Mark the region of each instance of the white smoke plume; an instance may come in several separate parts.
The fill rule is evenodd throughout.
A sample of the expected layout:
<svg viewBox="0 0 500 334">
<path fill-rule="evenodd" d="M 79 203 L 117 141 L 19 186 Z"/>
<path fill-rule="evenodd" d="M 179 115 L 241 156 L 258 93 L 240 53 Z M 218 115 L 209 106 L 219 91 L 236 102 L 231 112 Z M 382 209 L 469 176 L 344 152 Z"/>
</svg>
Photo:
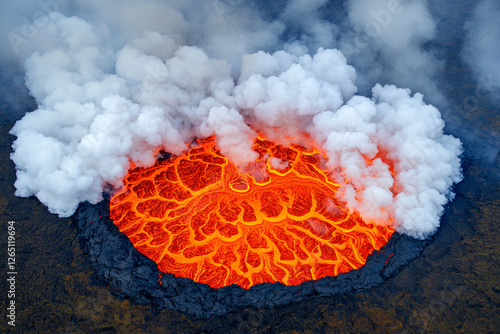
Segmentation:
<svg viewBox="0 0 500 334">
<path fill-rule="evenodd" d="M 349 23 L 352 29 L 341 35 L 339 46 L 362 74 L 358 84 L 364 91 L 370 89 L 377 82 L 394 84 L 404 87 L 410 87 L 426 94 L 428 100 L 441 105 L 445 103 L 444 98 L 437 87 L 434 76 L 442 69 L 444 64 L 432 50 L 428 50 L 422 47 L 423 44 L 432 40 L 436 33 L 436 21 L 432 16 L 425 0 L 406 1 L 390 0 L 350 0 L 348 4 L 349 8 Z"/>
<path fill-rule="evenodd" d="M 471 68 L 480 87 L 484 93 L 488 95 L 490 99 L 496 106 L 500 106 L 500 22 L 498 18 L 500 17 L 500 2 L 493 0 L 482 0 L 476 7 L 471 21 L 467 22 L 465 26 L 467 33 L 467 40 L 463 54 L 465 60 Z"/>
<path fill-rule="evenodd" d="M 141 167 L 154 164 L 154 152 L 159 146 L 177 155 L 185 150 L 194 136 L 215 135 L 221 151 L 241 167 L 257 157 L 250 147 L 258 132 L 275 141 L 285 144 L 304 135 L 310 136 L 329 157 L 329 167 L 340 172 L 337 180 L 342 186 L 338 196 L 353 210 L 359 211 L 366 219 L 394 226 L 398 231 L 421 239 L 436 231 L 444 206 L 453 196 L 451 186 L 461 180 L 460 160 L 461 142 L 443 132 L 444 123 L 438 110 L 424 101 L 423 95 L 389 85 L 375 84 L 369 97 L 358 95 L 356 70 L 340 50 L 332 48 L 338 33 L 334 24 L 314 24 L 299 39 L 282 42 L 278 38 L 288 21 L 298 20 L 296 12 L 305 2 L 300 0 L 290 1 L 281 18 L 264 21 L 253 6 L 234 7 L 224 2 L 204 2 L 196 8 L 191 1 L 170 1 L 168 5 L 153 0 L 140 2 L 133 1 L 87 2 L 81 7 L 99 19 L 51 13 L 41 33 L 50 44 L 29 56 L 25 61 L 26 84 L 39 107 L 15 124 L 11 133 L 17 136 L 11 157 L 17 168 L 16 195 L 25 197 L 34 195 L 54 213 L 64 216 L 72 215 L 81 201 L 96 203 L 101 200 L 104 187 L 108 184 L 118 188 L 132 163 Z M 415 22 L 403 17 L 399 26 L 406 31 L 419 27 L 400 36 L 381 34 L 379 40 L 410 59 L 411 66 L 394 56 L 396 71 L 406 75 L 418 72 L 430 56 L 413 49 L 415 40 L 431 38 L 433 27 L 422 2 L 414 1 L 404 5 L 425 20 Z M 352 1 L 350 18 L 355 26 L 361 23 L 359 1 Z M 324 1 L 315 1 L 307 16 L 314 18 Z M 426 71 L 420 78 L 430 79 Z"/>
</svg>

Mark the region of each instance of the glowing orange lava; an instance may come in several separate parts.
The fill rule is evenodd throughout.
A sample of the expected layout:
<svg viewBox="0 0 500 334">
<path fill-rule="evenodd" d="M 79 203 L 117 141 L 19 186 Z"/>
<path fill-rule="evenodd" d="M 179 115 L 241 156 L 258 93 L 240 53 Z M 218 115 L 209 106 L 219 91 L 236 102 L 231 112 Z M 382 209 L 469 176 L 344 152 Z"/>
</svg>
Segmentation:
<svg viewBox="0 0 500 334">
<path fill-rule="evenodd" d="M 110 206 L 111 217 L 121 232 L 125 233 L 137 249 L 157 263 L 160 270 L 217 288 L 233 284 L 246 288 L 262 282 L 281 282 L 287 285 L 297 285 L 303 282 L 350 271 L 365 264 L 367 256 L 384 245 L 394 232 L 391 228 L 364 222 L 356 213 L 352 214 L 334 197 L 339 185 L 333 182 L 325 165 L 326 158 L 316 151 L 308 151 L 297 144 L 287 148 L 258 138 L 252 147 L 260 156 L 256 163 L 242 172 L 217 149 L 212 138 L 198 140 L 199 146 L 180 156 L 157 162 L 152 168 L 133 168 L 124 180 L 125 188 L 112 198 Z"/>
</svg>

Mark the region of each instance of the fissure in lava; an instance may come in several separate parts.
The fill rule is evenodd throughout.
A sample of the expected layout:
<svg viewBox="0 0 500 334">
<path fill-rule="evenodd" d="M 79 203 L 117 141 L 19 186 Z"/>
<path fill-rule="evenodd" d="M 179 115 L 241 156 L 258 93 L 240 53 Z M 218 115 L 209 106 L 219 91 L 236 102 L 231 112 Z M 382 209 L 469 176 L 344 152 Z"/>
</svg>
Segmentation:
<svg viewBox="0 0 500 334">
<path fill-rule="evenodd" d="M 363 221 L 357 213 L 350 213 L 335 195 L 339 187 L 333 180 L 325 164 L 327 159 L 318 152 L 296 145 L 284 147 L 263 139 L 257 139 L 252 148 L 261 156 L 250 167 L 240 170 L 217 150 L 213 137 L 198 140 L 198 146 L 189 150 L 186 154 L 159 161 L 151 168 L 132 168 L 124 180 L 125 187 L 110 200 L 110 216 L 121 232 L 128 236 L 136 249 L 157 263 L 160 270 L 217 288 L 234 284 L 246 289 L 262 282 L 281 282 L 287 285 L 297 285 L 303 282 L 350 271 L 365 265 L 367 256 L 387 243 L 394 230 L 386 226 L 379 226 Z"/>
</svg>

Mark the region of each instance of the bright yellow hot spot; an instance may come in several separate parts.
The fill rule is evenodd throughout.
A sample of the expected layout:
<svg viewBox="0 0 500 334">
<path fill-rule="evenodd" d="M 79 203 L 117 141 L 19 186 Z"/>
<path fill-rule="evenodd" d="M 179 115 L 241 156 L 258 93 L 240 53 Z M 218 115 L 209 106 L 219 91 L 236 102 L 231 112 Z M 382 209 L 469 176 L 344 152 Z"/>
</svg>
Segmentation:
<svg viewBox="0 0 500 334">
<path fill-rule="evenodd" d="M 260 155 L 259 159 L 242 173 L 216 147 L 212 137 L 198 140 L 199 147 L 190 149 L 185 155 L 158 162 L 151 168 L 133 168 L 126 177 L 124 189 L 112 198 L 110 206 L 111 217 L 121 232 L 125 233 L 139 251 L 157 263 L 160 270 L 217 288 L 233 284 L 246 288 L 264 282 L 281 282 L 287 285 L 297 285 L 305 281 L 336 275 L 356 269 L 365 264 L 367 256 L 384 245 L 395 231 L 389 227 L 364 223 L 357 213 L 352 214 L 334 197 L 339 185 L 333 182 L 325 166 L 326 158 L 316 151 L 309 151 L 295 144 L 288 148 L 260 139 L 255 140 L 253 148 Z"/>
</svg>

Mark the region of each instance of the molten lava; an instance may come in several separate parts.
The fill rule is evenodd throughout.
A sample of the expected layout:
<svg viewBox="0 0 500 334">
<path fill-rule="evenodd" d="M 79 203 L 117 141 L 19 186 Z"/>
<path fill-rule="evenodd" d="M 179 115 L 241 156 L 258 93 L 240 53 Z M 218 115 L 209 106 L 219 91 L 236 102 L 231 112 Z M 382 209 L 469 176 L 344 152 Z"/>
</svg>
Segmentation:
<svg viewBox="0 0 500 334">
<path fill-rule="evenodd" d="M 350 214 L 343 204 L 337 200 L 335 194 L 339 186 L 333 181 L 325 164 L 327 159 L 318 152 L 296 145 L 287 148 L 261 139 L 255 141 L 253 148 L 261 157 L 246 170 L 240 170 L 217 150 L 213 138 L 198 140 L 199 146 L 191 149 L 183 155 L 159 161 L 152 168 L 133 168 L 124 180 L 125 188 L 112 198 L 110 206 L 111 217 L 121 232 L 125 233 L 139 251 L 157 263 L 160 270 L 217 288 L 234 284 L 247 288 L 263 282 L 281 282 L 287 285 L 297 285 L 303 282 L 350 271 L 364 265 L 368 255 L 382 247 L 395 231 L 389 227 L 364 222 L 357 213 Z"/>
</svg>

